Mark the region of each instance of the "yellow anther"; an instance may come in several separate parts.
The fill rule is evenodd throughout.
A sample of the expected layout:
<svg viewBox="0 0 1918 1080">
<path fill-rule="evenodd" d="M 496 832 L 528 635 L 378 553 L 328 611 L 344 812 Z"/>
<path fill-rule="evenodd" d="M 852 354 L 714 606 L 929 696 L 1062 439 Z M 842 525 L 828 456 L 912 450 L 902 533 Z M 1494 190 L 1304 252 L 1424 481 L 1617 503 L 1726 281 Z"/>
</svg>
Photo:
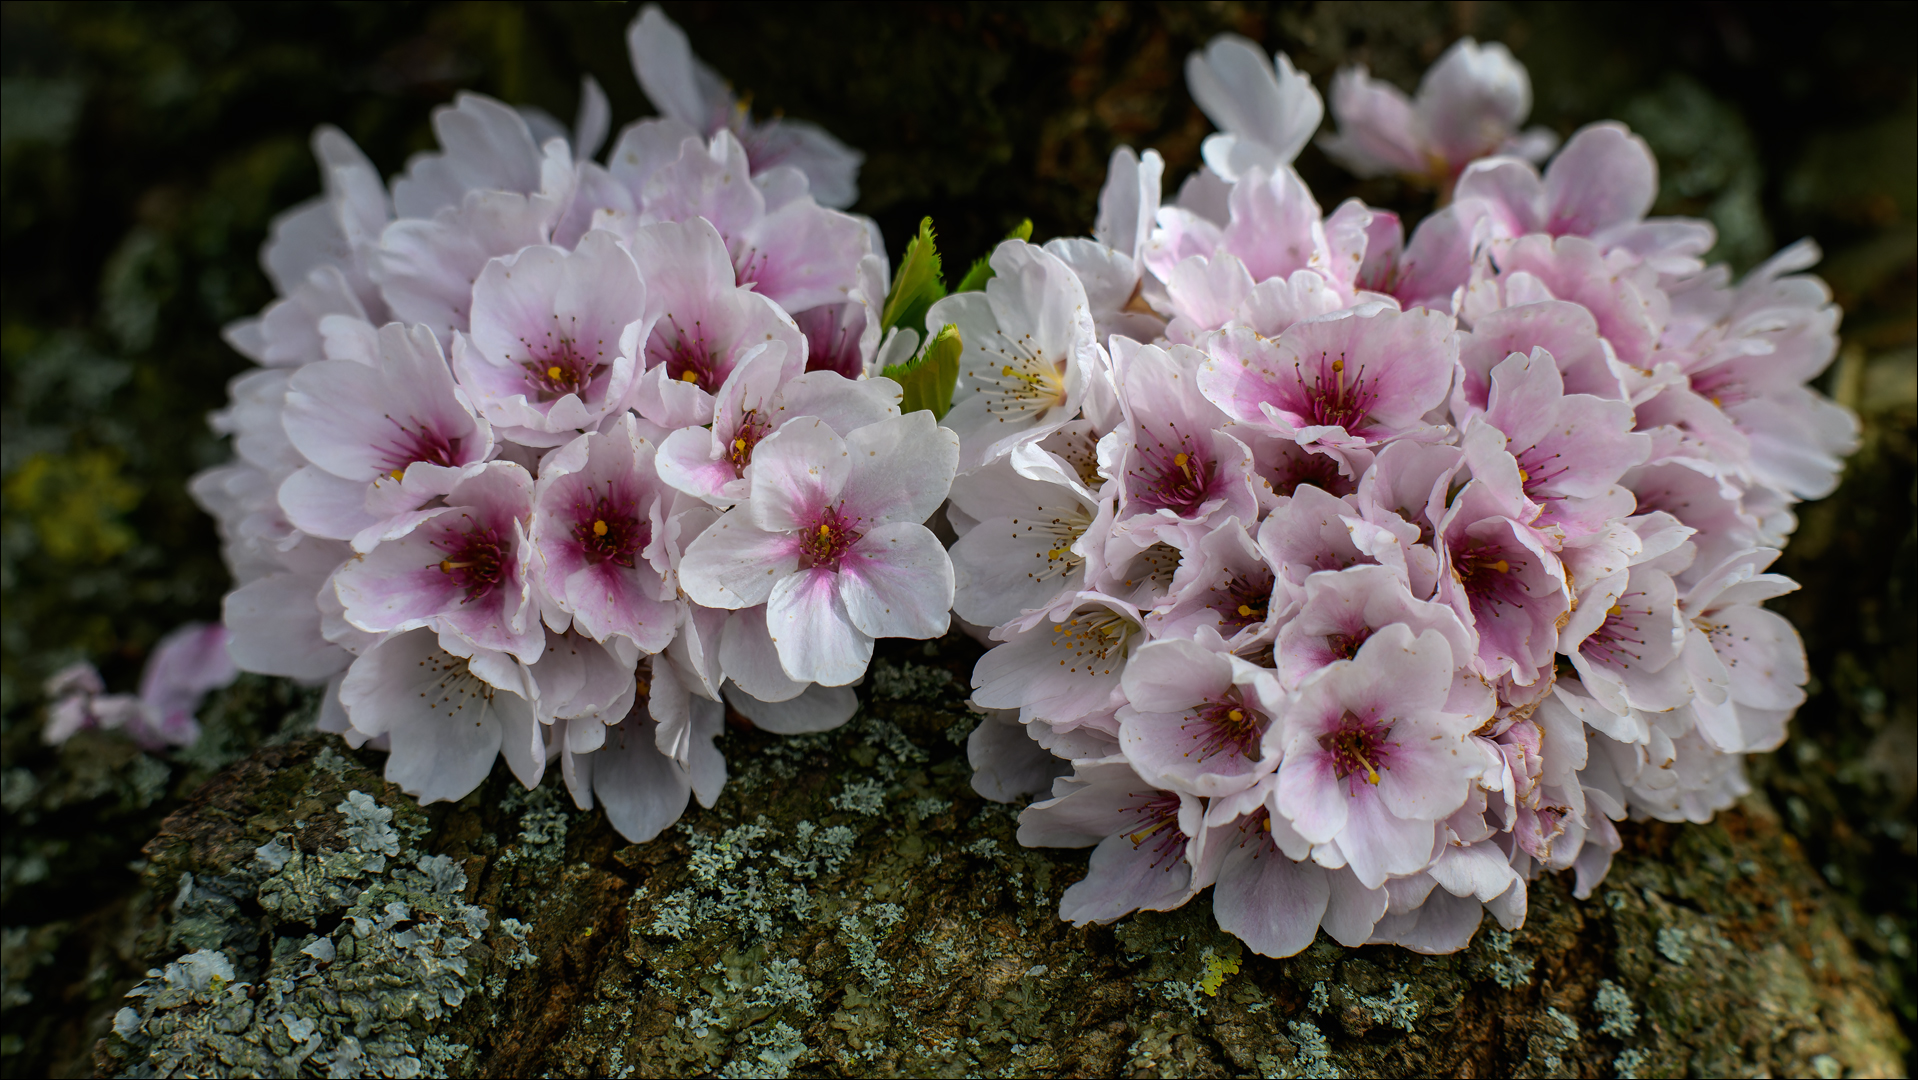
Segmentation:
<svg viewBox="0 0 1918 1080">
<path fill-rule="evenodd" d="M 680 377 L 681 381 L 689 383 L 697 383 L 699 379 L 698 374 L 692 370 L 686 370 Z"/>
<path fill-rule="evenodd" d="M 563 375 L 563 370 L 559 365 L 549 366 L 547 373 L 548 377 L 556 381 Z"/>
<path fill-rule="evenodd" d="M 592 527 L 593 534 L 597 537 L 603 537 L 608 533 L 609 528 L 606 522 L 602 520 L 596 520 Z"/>
</svg>

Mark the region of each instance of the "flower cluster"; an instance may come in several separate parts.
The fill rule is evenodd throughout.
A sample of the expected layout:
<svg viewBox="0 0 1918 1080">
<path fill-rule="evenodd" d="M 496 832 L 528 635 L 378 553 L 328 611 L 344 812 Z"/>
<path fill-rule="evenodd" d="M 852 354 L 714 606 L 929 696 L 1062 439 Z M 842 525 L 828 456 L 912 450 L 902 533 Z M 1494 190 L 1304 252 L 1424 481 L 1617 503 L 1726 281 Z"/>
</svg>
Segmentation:
<svg viewBox="0 0 1918 1080">
<path fill-rule="evenodd" d="M 1450 201 L 1406 234 L 1398 217 L 1351 200 L 1325 214 L 1290 163 L 1319 126 L 1324 105 L 1308 79 L 1240 38 L 1222 37 L 1188 61 L 1193 96 L 1222 130 L 1204 141 L 1205 168 L 1165 203 L 1158 155 L 1115 152 L 1092 238 L 1001 246 L 987 290 L 935 304 L 926 325 L 956 324 L 966 345 L 952 413 L 963 468 L 951 491 L 957 615 L 991 645 L 974 674 L 976 788 L 994 798 L 1048 793 L 1021 814 L 1024 844 L 1093 847 L 1088 876 L 1065 892 L 1061 916 L 1082 923 L 1184 904 L 1210 885 L 1218 924 L 1267 956 L 1297 953 L 1323 929 L 1342 943 L 1393 942 L 1427 953 L 1460 949 L 1488 911 L 1509 929 L 1524 919 L 1528 878 L 1574 868 L 1581 897 L 1604 876 L 1627 816 L 1703 821 L 1747 790 L 1740 755 L 1778 746 L 1808 674 L 1793 628 L 1760 603 L 1797 586 L 1766 570 L 1794 525 L 1791 504 L 1830 492 L 1856 421 L 1805 384 L 1832 360 L 1838 314 L 1802 242 L 1737 282 L 1700 259 L 1715 240 L 1706 222 L 1646 217 L 1658 186 L 1646 144 L 1617 122 L 1582 128 L 1539 170 L 1554 140 L 1517 131 L 1530 105 L 1526 73 L 1503 48 L 1462 41 L 1430 71 L 1414 100 L 1353 70 L 1335 79 L 1327 152 L 1365 173 L 1394 172 L 1450 190 Z"/>
<path fill-rule="evenodd" d="M 876 637 L 934 637 L 947 631 L 953 573 L 943 546 L 923 523 L 939 509 L 955 471 L 959 442 L 925 411 L 901 412 L 899 384 L 865 375 L 878 351 L 888 269 L 871 222 L 834 209 L 853 202 L 859 156 L 814 127 L 790 121 L 755 122 L 656 7 L 634 22 L 628 39 L 638 79 L 664 115 L 626 127 L 599 164 L 609 125 L 605 95 L 588 79 L 575 128 L 471 94 L 433 115 L 441 149 L 416 156 L 389 186 L 343 133 L 324 128 L 314 138 L 325 194 L 277 220 L 262 260 L 281 298 L 228 332 L 229 343 L 261 366 L 237 379 L 215 427 L 232 435 L 237 460 L 196 476 L 191 491 L 217 519 L 237 588 L 224 601 L 230 653 L 242 669 L 327 684 L 321 728 L 389 749 L 387 776 L 424 802 L 465 797 L 502 757 L 528 787 L 556 760 L 582 809 L 599 803 L 626 837 L 647 840 L 679 817 L 691 795 L 709 806 L 727 775 L 714 745 L 727 705 L 772 732 L 824 731 L 848 720 Z"/>
<path fill-rule="evenodd" d="M 1468 942 L 1486 912 L 1515 928 L 1538 873 L 1574 869 L 1583 896 L 1605 875 L 1626 817 L 1704 821 L 1746 790 L 1741 755 L 1778 746 L 1808 674 L 1796 632 L 1761 603 L 1796 586 L 1766 571 L 1794 526 L 1793 503 L 1829 493 L 1857 432 L 1852 416 L 1807 386 L 1834 356 L 1838 313 L 1801 242 L 1734 284 L 1703 221 L 1651 217 L 1657 162 L 1624 125 L 1595 123 L 1566 139 L 1520 128 L 1530 108 L 1528 75 L 1503 47 L 1460 41 L 1409 97 L 1357 69 L 1336 77 L 1326 152 L 1355 170 L 1437 188 L 1443 206 L 1413 227 L 1352 199 L 1326 214 L 1290 163 L 1320 129 L 1325 102 L 1288 60 L 1226 35 L 1187 62 L 1192 95 L 1220 129 L 1170 202 L 1158 153 L 1116 150 L 1092 235 L 1031 244 L 1028 222 L 946 292 L 928 225 L 892 274 L 872 222 L 849 214 L 860 156 L 813 126 L 754 119 L 655 7 L 629 33 L 636 74 L 663 116 L 627 127 L 600 165 L 608 106 L 589 80 L 575 128 L 471 94 L 434 116 L 441 144 L 388 184 L 337 130 L 316 135 L 326 194 L 280 220 L 262 257 L 282 299 L 228 335 L 261 368 L 239 378 L 215 426 L 233 435 L 238 460 L 197 477 L 193 492 L 218 519 L 238 587 L 225 602 L 229 652 L 242 669 L 329 684 L 321 726 L 389 749 L 388 776 L 423 801 L 464 797 L 500 757 L 529 786 L 556 760 L 577 800 L 640 841 L 718 793 L 726 768 L 713 742 L 728 709 L 773 733 L 821 732 L 849 719 L 877 638 L 943 635 L 951 616 L 989 647 L 974 672 L 973 786 L 992 799 L 1046 796 L 1021 814 L 1023 843 L 1095 848 L 1060 914 L 1081 923 L 1184 904 L 1209 887 L 1218 923 L 1267 956 L 1297 953 L 1318 934 L 1444 953 Z M 926 526 L 943 509 L 951 550 Z"/>
</svg>

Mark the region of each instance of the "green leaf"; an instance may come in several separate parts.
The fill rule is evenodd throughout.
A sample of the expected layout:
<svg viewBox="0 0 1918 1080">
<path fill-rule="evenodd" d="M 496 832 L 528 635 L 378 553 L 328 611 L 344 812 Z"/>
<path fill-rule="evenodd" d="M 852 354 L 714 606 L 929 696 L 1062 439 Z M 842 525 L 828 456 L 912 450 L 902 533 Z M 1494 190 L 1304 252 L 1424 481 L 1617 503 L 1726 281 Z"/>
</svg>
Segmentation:
<svg viewBox="0 0 1918 1080">
<path fill-rule="evenodd" d="M 976 259 L 954 292 L 980 291 L 984 289 L 985 285 L 995 274 L 990 265 L 988 256 Z M 1026 218 L 1006 235 L 1005 240 L 1016 239 L 1029 242 L 1032 232 L 1032 222 Z"/>
<path fill-rule="evenodd" d="M 899 326 L 923 333 L 925 315 L 931 304 L 946 295 L 940 257 L 937 251 L 931 217 L 922 219 L 918 235 L 910 241 L 882 310 L 881 333 Z"/>
<path fill-rule="evenodd" d="M 940 419 L 950 410 L 958 373 L 963 342 L 955 324 L 946 324 L 920 354 L 906 363 L 888 366 L 881 375 L 899 383 L 903 390 L 901 406 L 903 412 L 928 410 Z"/>
</svg>

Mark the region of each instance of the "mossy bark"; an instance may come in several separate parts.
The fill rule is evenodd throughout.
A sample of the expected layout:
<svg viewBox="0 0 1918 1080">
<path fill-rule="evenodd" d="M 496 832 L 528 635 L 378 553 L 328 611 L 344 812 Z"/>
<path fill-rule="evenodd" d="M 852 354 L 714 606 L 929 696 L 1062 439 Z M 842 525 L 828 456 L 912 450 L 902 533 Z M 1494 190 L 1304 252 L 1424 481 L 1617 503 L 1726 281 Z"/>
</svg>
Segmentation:
<svg viewBox="0 0 1918 1080">
<path fill-rule="evenodd" d="M 348 932 L 322 901 L 287 919 L 258 902 L 281 883 L 256 854 L 280 836 L 310 857 L 349 849 L 351 832 L 337 807 L 356 789 L 391 809 L 403 842 L 395 865 L 431 851 L 464 867 L 465 901 L 485 909 L 490 925 L 466 954 L 464 1002 L 429 1021 L 394 978 L 396 1003 L 372 1003 L 414 1047 L 377 1067 L 459 1075 L 1521 1075 L 1899 1075 L 1902 1037 L 1868 969 L 1858 960 L 1798 848 L 1765 805 L 1751 800 L 1706 826 L 1626 825 L 1626 848 L 1593 898 L 1576 902 L 1562 877 L 1534 882 L 1526 927 L 1506 936 L 1491 923 L 1457 956 L 1424 957 L 1396 948 L 1344 949 L 1326 939 L 1286 961 L 1255 956 L 1213 926 L 1207 895 L 1176 911 L 1080 929 L 1057 920 L 1058 895 L 1084 872 L 1085 852 L 1028 850 L 1015 843 L 1016 813 L 970 791 L 961 686 L 975 651 L 953 640 L 883 653 L 854 722 L 830 734 L 785 740 L 738 728 L 723 743 L 735 773 L 720 801 L 648 844 L 625 844 L 596 813 L 574 811 L 557 778 L 526 794 L 503 771 L 461 804 L 420 809 L 377 776 L 378 754 L 348 758 L 328 736 L 307 735 L 260 751 L 201 790 L 150 843 L 132 962 L 158 966 L 194 948 L 226 949 L 242 979 L 286 975 L 299 942 Z M 165 1046 L 109 1033 L 95 1048 L 101 1073 L 143 1073 Z M 196 1067 L 220 1072 L 279 1036 L 277 1028 L 194 1049 Z M 235 897 L 230 909 L 181 903 L 183 875 Z M 298 1067 L 324 1076 L 332 1049 L 322 1046 Z M 96 1026 L 121 1003 L 97 1006 Z"/>
</svg>

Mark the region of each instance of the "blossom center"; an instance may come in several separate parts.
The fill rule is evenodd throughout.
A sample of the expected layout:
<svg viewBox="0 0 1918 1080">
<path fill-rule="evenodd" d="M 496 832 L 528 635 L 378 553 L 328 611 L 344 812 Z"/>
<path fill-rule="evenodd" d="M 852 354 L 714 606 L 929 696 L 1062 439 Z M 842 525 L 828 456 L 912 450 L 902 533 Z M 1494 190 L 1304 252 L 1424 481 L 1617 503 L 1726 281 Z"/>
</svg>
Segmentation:
<svg viewBox="0 0 1918 1080">
<path fill-rule="evenodd" d="M 401 479 L 406 468 L 417 461 L 446 467 L 458 466 L 462 440 L 457 437 L 446 437 L 432 427 L 417 420 L 401 421 L 389 415 L 385 418 L 396 427 L 396 434 L 385 450 L 382 463 L 387 473 L 395 480 Z"/>
<path fill-rule="evenodd" d="M 1137 554 L 1128 566 L 1124 582 L 1127 588 L 1136 588 L 1149 582 L 1158 592 L 1169 589 L 1181 562 L 1181 551 L 1171 545 L 1157 541 Z"/>
<path fill-rule="evenodd" d="M 1326 646 L 1337 659 L 1351 660 L 1373 633 L 1372 627 L 1361 627 L 1350 633 L 1334 633 L 1326 636 Z"/>
<path fill-rule="evenodd" d="M 431 674 L 439 676 L 433 685 L 438 694 L 426 702 L 429 712 L 437 713 L 443 709 L 448 716 L 453 715 L 476 701 L 492 702 L 497 689 L 472 673 L 468 661 L 443 651 L 437 651 L 421 663 Z"/>
<path fill-rule="evenodd" d="M 1493 546 L 1473 546 L 1455 555 L 1454 570 L 1476 616 L 1482 618 L 1498 618 L 1504 607 L 1522 607 L 1529 593 L 1519 576 L 1529 565 L 1524 559 L 1511 557 L 1512 553 Z"/>
<path fill-rule="evenodd" d="M 1137 828 L 1125 834 L 1137 849 L 1150 844 L 1154 857 L 1150 868 L 1173 870 L 1183 856 L 1189 839 L 1179 827 L 1178 819 L 1181 802 L 1176 793 L 1154 790 L 1146 793 L 1130 793 L 1130 797 L 1139 800 L 1125 809 L 1136 816 Z"/>
<path fill-rule="evenodd" d="M 650 525 L 639 518 L 633 505 L 616 501 L 608 494 L 600 496 L 589 504 L 582 501 L 575 505 L 574 536 L 587 560 L 595 564 L 611 563 L 626 568 L 635 567 L 635 555 L 650 541 Z"/>
<path fill-rule="evenodd" d="M 743 469 L 751 462 L 754 449 L 770 432 L 770 424 L 759 416 L 757 409 L 749 409 L 743 415 L 732 440 L 727 446 L 726 457 L 737 473 L 743 473 Z"/>
<path fill-rule="evenodd" d="M 533 390 L 539 403 L 551 402 L 570 393 L 584 398 L 592 380 L 607 366 L 594 358 L 581 355 L 571 339 L 561 338 L 555 345 L 543 351 L 535 350 L 532 358 L 522 362 L 529 388 Z"/>
<path fill-rule="evenodd" d="M 1614 668 L 1626 666 L 1639 659 L 1646 643 L 1636 622 L 1622 604 L 1625 597 L 1620 597 L 1620 601 L 1608 608 L 1605 620 L 1579 647 L 1580 652 L 1598 663 Z"/>
<path fill-rule="evenodd" d="M 1150 450 L 1140 444 L 1140 462 L 1130 471 L 1138 485 L 1135 499 L 1147 509 L 1167 509 L 1182 517 L 1194 515 L 1210 493 L 1213 467 L 1208 457 L 1198 452 L 1189 439 L 1175 431 L 1176 443 L 1161 443 Z"/>
<path fill-rule="evenodd" d="M 1376 785 L 1380 782 L 1380 770 L 1389 770 L 1389 757 L 1398 744 L 1388 741 L 1392 728 L 1389 722 L 1362 718 L 1348 710 L 1341 717 L 1337 728 L 1320 736 L 1319 745 L 1329 755 L 1335 778 L 1349 781 L 1351 794 L 1357 794 L 1360 783 Z"/>
<path fill-rule="evenodd" d="M 446 536 L 438 543 L 448 556 L 436 565 L 440 572 L 453 578 L 465 593 L 465 602 L 469 603 L 484 598 L 506 577 L 509 563 L 508 545 L 497 529 L 491 526 L 475 526 L 462 533 Z"/>
<path fill-rule="evenodd" d="M 1236 753 L 1249 760 L 1256 760 L 1260 755 L 1260 745 L 1268 723 L 1263 715 L 1245 705 L 1236 691 L 1231 691 L 1220 701 L 1205 701 L 1195 708 L 1181 727 L 1181 731 L 1189 732 L 1197 745 L 1185 755 L 1204 761 L 1223 753 Z"/>
<path fill-rule="evenodd" d="M 1298 374 L 1305 401 L 1304 415 L 1315 425 L 1342 427 L 1350 433 L 1360 427 L 1366 419 L 1378 396 L 1372 385 L 1365 381 L 1363 364 L 1350 372 L 1342 355 L 1328 364 L 1323 355 L 1318 369 L 1308 381 L 1300 364 Z"/>
<path fill-rule="evenodd" d="M 1060 664 L 1067 666 L 1070 674 L 1084 673 L 1094 675 L 1111 674 L 1124 659 L 1129 642 L 1141 630 L 1138 625 L 1126 617 L 1102 608 L 1075 612 L 1052 627 L 1055 647 L 1063 647 L 1071 652 L 1070 660 L 1062 659 Z"/>
<path fill-rule="evenodd" d="M 1084 558 L 1073 551 L 1073 546 L 1090 525 L 1091 517 L 1081 511 L 1068 511 L 1051 520 L 1033 525 L 1032 529 L 1048 546 L 1043 550 L 1035 553 L 1035 557 L 1044 560 L 1045 566 L 1027 576 L 1038 583 L 1069 575 L 1079 569 L 1084 563 Z"/>
<path fill-rule="evenodd" d="M 672 340 L 662 348 L 668 377 L 676 381 L 692 383 L 709 392 L 716 393 L 724 378 L 716 351 L 705 342 L 701 323 L 695 319 L 690 335 L 668 316 L 671 326 Z"/>
<path fill-rule="evenodd" d="M 847 522 L 836 507 L 827 507 L 821 515 L 817 524 L 800 535 L 800 544 L 803 561 L 810 566 L 837 570 L 842 559 L 863 534 L 855 529 L 856 521 Z"/>
<path fill-rule="evenodd" d="M 1032 349 L 1028 341 L 1013 342 L 1000 336 L 1011 348 L 1000 352 L 1006 358 L 997 371 L 986 369 L 980 376 L 980 393 L 986 398 L 988 414 L 1003 422 L 1007 419 L 1022 420 L 1040 418 L 1055 406 L 1063 405 L 1067 396 L 1063 364 L 1051 361 Z"/>
<path fill-rule="evenodd" d="M 1232 575 L 1220 586 L 1215 586 L 1213 590 L 1214 598 L 1211 607 L 1220 615 L 1222 626 L 1236 632 L 1248 626 L 1262 623 L 1266 619 L 1274 583 L 1274 576 L 1267 571 L 1251 576 Z"/>
</svg>

